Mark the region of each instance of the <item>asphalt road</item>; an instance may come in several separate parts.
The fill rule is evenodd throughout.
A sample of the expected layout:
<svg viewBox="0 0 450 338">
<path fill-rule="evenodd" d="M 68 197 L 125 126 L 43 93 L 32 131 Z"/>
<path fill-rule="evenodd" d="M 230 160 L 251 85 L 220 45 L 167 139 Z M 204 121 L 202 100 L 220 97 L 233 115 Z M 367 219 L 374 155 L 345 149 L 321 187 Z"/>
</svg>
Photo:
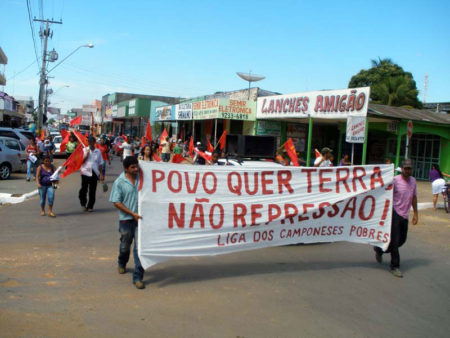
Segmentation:
<svg viewBox="0 0 450 338">
<path fill-rule="evenodd" d="M 371 246 L 350 243 L 288 246 L 220 256 L 173 260 L 151 267 L 145 275 L 146 290 L 136 290 L 131 281 L 131 263 L 127 275 L 118 275 L 116 264 L 119 240 L 117 213 L 108 201 L 109 194 L 98 189 L 95 213 L 82 212 L 77 198 L 80 181 L 79 173 L 65 178 L 57 192 L 54 210 L 57 215 L 55 219 L 40 216 L 37 196 L 21 204 L 0 206 L 0 336 L 55 336 L 236 337 L 447 337 L 450 330 L 450 220 L 443 210 L 421 212 L 419 225 L 411 228 L 407 243 L 401 250 L 403 279 L 393 277 L 388 271 L 388 256 L 382 265 L 376 264 Z M 108 171 L 115 176 L 121 171 L 118 159 Z"/>
</svg>

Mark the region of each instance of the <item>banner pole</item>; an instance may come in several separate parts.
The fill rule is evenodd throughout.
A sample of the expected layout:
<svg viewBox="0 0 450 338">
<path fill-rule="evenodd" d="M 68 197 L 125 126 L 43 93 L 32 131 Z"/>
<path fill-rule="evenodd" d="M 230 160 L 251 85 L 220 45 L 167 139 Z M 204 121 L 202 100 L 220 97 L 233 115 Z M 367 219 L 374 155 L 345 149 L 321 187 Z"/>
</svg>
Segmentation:
<svg viewBox="0 0 450 338">
<path fill-rule="evenodd" d="M 217 139 L 217 118 L 215 119 L 215 123 L 214 138 L 214 145 L 216 145 Z"/>
<path fill-rule="evenodd" d="M 365 129 L 365 137 L 363 145 L 362 162 L 361 164 L 364 165 L 366 164 L 367 146 L 368 140 L 368 128 L 369 118 L 370 117 L 366 116 Z"/>
<path fill-rule="evenodd" d="M 351 164 L 354 165 L 354 143 L 352 143 L 352 149 L 351 160 Z"/>
<path fill-rule="evenodd" d="M 307 161 L 306 166 L 310 166 L 311 152 L 312 135 L 313 125 L 313 120 L 310 116 L 309 119 L 308 136 L 307 153 Z"/>
</svg>

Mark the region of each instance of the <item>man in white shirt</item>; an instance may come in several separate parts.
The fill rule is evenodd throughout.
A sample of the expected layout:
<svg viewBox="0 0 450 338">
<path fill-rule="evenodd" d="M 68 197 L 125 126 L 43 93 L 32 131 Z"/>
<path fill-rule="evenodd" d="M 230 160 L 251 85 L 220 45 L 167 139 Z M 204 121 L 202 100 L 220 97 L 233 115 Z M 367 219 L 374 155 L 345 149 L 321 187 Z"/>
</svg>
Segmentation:
<svg viewBox="0 0 450 338">
<path fill-rule="evenodd" d="M 130 136 L 127 136 L 124 140 L 124 141 L 120 147 L 122 150 L 123 148 L 122 160 L 129 156 L 132 156 L 133 145 L 131 144 L 132 140 L 130 140 L 130 143 L 128 143 L 128 141 L 130 138 Z"/>
<path fill-rule="evenodd" d="M 314 162 L 314 167 L 328 167 L 332 166 L 332 163 L 330 159 L 332 155 L 332 149 L 328 148 L 329 147 L 324 147 L 321 152 L 321 156 L 317 158 L 316 159 Z"/>
<path fill-rule="evenodd" d="M 102 156 L 101 151 L 95 147 L 96 140 L 92 137 L 89 137 L 88 142 L 88 147 L 84 149 L 84 154 L 83 163 L 80 169 L 81 177 L 81 188 L 79 192 L 79 198 L 81 206 L 84 211 L 92 212 L 95 203 L 97 182 L 99 177 L 102 182 L 104 179 L 102 169 L 104 162 Z M 89 192 L 89 202 L 87 199 L 88 190 Z"/>
</svg>

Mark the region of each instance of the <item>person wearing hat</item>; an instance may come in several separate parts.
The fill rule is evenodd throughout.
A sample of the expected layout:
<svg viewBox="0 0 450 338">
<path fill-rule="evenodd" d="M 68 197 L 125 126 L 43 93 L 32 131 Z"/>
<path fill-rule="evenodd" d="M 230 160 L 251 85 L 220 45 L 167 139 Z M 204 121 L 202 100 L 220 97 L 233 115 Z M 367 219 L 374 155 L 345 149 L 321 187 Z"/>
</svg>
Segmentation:
<svg viewBox="0 0 450 338">
<path fill-rule="evenodd" d="M 333 150 L 327 147 L 323 147 L 321 151 L 321 156 L 317 157 L 315 161 L 314 162 L 314 167 L 328 167 L 332 165 L 332 163 L 330 159 L 332 156 L 332 154 Z"/>
<path fill-rule="evenodd" d="M 104 177 L 102 171 L 104 161 L 100 150 L 95 147 L 96 139 L 92 136 L 88 138 L 88 147 L 84 148 L 84 152 L 83 163 L 80 168 L 81 180 L 81 188 L 79 191 L 79 198 L 81 206 L 84 211 L 92 212 L 95 203 L 97 182 L 99 177 L 103 183 Z M 87 197 L 89 191 L 89 201 Z"/>
<path fill-rule="evenodd" d="M 378 263 L 382 263 L 382 257 L 383 253 L 391 253 L 391 257 L 390 272 L 396 277 L 404 277 L 400 269 L 400 261 L 399 248 L 406 242 L 408 229 L 408 219 L 411 206 L 413 207 L 413 215 L 412 224 L 416 225 L 418 221 L 417 196 L 416 180 L 412 175 L 412 161 L 406 158 L 401 165 L 401 175 L 394 176 L 393 185 L 393 204 L 391 230 L 390 243 L 388 249 L 384 252 L 381 248 L 377 247 L 374 248 L 376 255 L 376 260 Z"/>
</svg>

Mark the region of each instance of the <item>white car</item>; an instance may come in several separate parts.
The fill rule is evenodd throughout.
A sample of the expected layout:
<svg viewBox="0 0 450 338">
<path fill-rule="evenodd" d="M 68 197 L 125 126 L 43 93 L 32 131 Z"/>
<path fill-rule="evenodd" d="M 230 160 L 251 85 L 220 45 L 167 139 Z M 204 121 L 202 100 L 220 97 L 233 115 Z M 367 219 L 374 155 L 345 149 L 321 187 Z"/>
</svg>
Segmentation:
<svg viewBox="0 0 450 338">
<path fill-rule="evenodd" d="M 14 138 L 6 137 L 0 137 L 0 180 L 9 179 L 11 172 L 26 171 L 26 165 L 25 146 L 21 142 Z"/>
<path fill-rule="evenodd" d="M 66 152 L 61 152 L 60 148 L 62 141 L 63 140 L 61 135 L 60 135 L 53 137 L 53 140 L 52 140 L 55 146 L 55 151 L 54 155 L 56 156 L 60 155 L 64 155 L 65 153 Z"/>
<path fill-rule="evenodd" d="M 276 162 L 260 160 L 250 160 L 230 159 L 226 159 L 222 158 L 217 161 L 223 165 L 239 166 L 254 167 L 282 167 L 282 165 Z"/>
</svg>

